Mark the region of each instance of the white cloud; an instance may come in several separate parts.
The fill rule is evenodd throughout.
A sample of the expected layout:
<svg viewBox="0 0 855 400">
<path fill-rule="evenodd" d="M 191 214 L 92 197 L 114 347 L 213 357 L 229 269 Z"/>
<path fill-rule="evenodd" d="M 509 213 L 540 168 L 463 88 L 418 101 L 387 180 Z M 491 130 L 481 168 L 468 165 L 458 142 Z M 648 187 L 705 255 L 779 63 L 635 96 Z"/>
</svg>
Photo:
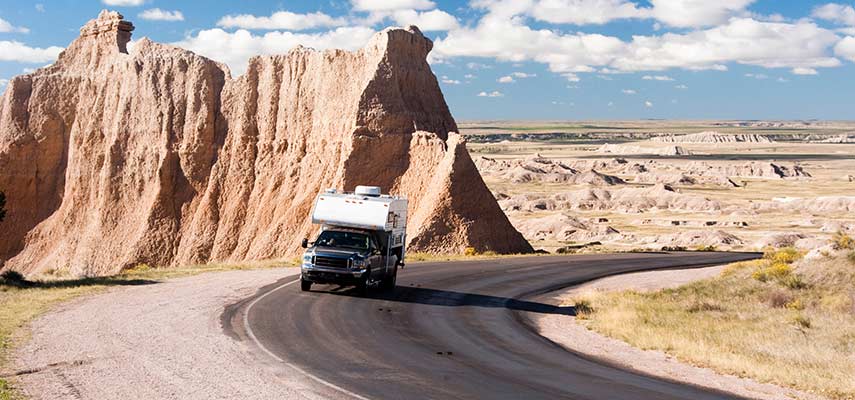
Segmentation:
<svg viewBox="0 0 855 400">
<path fill-rule="evenodd" d="M 102 3 L 106 5 L 115 6 L 134 7 L 143 5 L 147 0 L 102 0 Z"/>
<path fill-rule="evenodd" d="M 1 18 L 0 19 L 0 32 L 5 33 L 29 33 L 29 29 L 25 27 L 20 27 L 12 25 L 11 23 Z"/>
<path fill-rule="evenodd" d="M 776 82 L 785 83 L 789 82 L 789 80 L 782 77 L 780 77 L 776 80 L 778 81 Z"/>
<path fill-rule="evenodd" d="M 816 18 L 827 20 L 842 25 L 855 26 L 855 8 L 850 5 L 846 5 L 835 3 L 830 3 L 814 8 L 812 15 Z"/>
<path fill-rule="evenodd" d="M 466 64 L 467 68 L 472 70 L 487 69 L 492 69 L 492 66 L 486 64 L 473 62 L 470 62 Z"/>
<path fill-rule="evenodd" d="M 687 90 L 689 88 L 688 86 L 684 84 L 679 84 L 681 85 L 676 85 L 675 88 L 678 89 L 683 90 Z"/>
<path fill-rule="evenodd" d="M 624 89 L 623 88 L 622 93 L 629 95 L 634 95 L 638 92 L 632 89 Z"/>
<path fill-rule="evenodd" d="M 407 10 L 426 10 L 435 8 L 435 2 L 428 0 L 352 0 L 352 4 L 355 11 L 384 11 Z"/>
<path fill-rule="evenodd" d="M 498 77 L 497 82 L 502 83 L 514 83 L 515 81 L 513 77 L 511 76 L 503 76 L 499 78 Z"/>
<path fill-rule="evenodd" d="M 188 49 L 202 55 L 228 64 L 234 75 L 244 74 L 249 58 L 256 55 L 269 54 L 284 54 L 298 45 L 320 49 L 335 48 L 350 50 L 356 50 L 363 47 L 375 32 L 373 29 L 365 27 L 341 27 L 333 30 L 316 33 L 270 32 L 263 35 L 254 35 L 246 30 L 240 29 L 234 32 L 227 32 L 218 28 L 200 31 L 194 36 L 189 36 L 174 44 L 180 47 Z"/>
<path fill-rule="evenodd" d="M 148 9 L 144 11 L 138 15 L 141 19 L 147 20 L 164 21 L 184 21 L 184 17 L 182 11 L 173 11 L 163 10 L 159 8 L 154 8 L 152 9 Z"/>
<path fill-rule="evenodd" d="M 466 79 L 472 79 L 477 78 L 477 76 L 472 74 L 465 74 L 464 77 Z"/>
<path fill-rule="evenodd" d="M 53 62 L 58 56 L 63 49 L 62 47 L 54 46 L 46 48 L 36 48 L 30 47 L 20 42 L 14 41 L 0 41 L 0 61 L 10 61 L 26 63 L 38 63 Z"/>
<path fill-rule="evenodd" d="M 319 12 L 304 14 L 298 14 L 286 11 L 278 11 L 269 16 L 256 16 L 248 14 L 231 15 L 227 15 L 223 17 L 217 22 L 217 26 L 228 28 L 236 28 L 266 30 L 300 30 L 311 29 L 321 27 L 329 27 L 342 26 L 348 23 L 342 18 L 334 18 L 326 14 Z"/>
<path fill-rule="evenodd" d="M 505 95 L 504 94 L 498 91 L 487 92 L 483 91 L 477 94 L 478 97 L 502 97 Z"/>
<path fill-rule="evenodd" d="M 402 26 L 417 25 L 421 31 L 446 31 L 459 28 L 459 23 L 457 18 L 441 10 L 436 9 L 434 10 L 421 12 L 412 9 L 408 10 L 400 10 L 394 11 L 385 15 L 376 14 L 373 18 L 380 18 L 380 20 L 386 17 L 391 18 L 397 25 Z"/>
<path fill-rule="evenodd" d="M 634 3 L 624 0 L 541 0 L 534 3 L 530 13 L 534 18 L 556 24 L 573 24 L 577 25 L 598 24 L 604 24 L 616 19 L 645 18 L 651 13 L 646 9 L 639 9 Z"/>
<path fill-rule="evenodd" d="M 488 10 L 476 25 L 449 31 L 447 35 L 436 40 L 432 57 L 438 59 L 458 57 L 481 57 L 516 63 L 530 61 L 546 64 L 551 71 L 574 80 L 579 78 L 579 74 L 605 69 L 613 72 L 663 71 L 676 68 L 691 70 L 727 70 L 729 62 L 769 68 L 811 68 L 836 67 L 842 63 L 830 53 L 839 38 L 834 32 L 820 27 L 807 19 L 789 23 L 761 21 L 750 18 L 733 17 L 721 26 L 682 33 L 671 32 L 651 36 L 635 35 L 628 42 L 612 36 L 579 32 L 563 33 L 559 30 L 535 29 L 527 25 L 525 15 L 533 1 L 480 0 L 472 5 Z M 746 0 L 738 4 L 749 4 Z"/>
<path fill-rule="evenodd" d="M 650 108 L 652 108 L 654 106 L 652 102 L 650 101 L 645 101 L 644 103 L 645 107 Z"/>
<path fill-rule="evenodd" d="M 46 11 L 44 4 L 40 3 L 36 3 L 34 7 L 37 12 L 41 12 L 42 13 Z"/>
<path fill-rule="evenodd" d="M 764 80 L 769 78 L 768 75 L 760 73 L 747 73 L 743 76 L 750 78 L 753 78 L 759 80 Z"/>
<path fill-rule="evenodd" d="M 793 68 L 791 72 L 796 75 L 818 75 L 818 71 L 817 70 L 813 68 L 801 67 L 795 67 L 797 68 Z"/>
<path fill-rule="evenodd" d="M 606 105 L 609 107 L 613 107 L 614 106 L 614 102 L 610 102 Z"/>
<path fill-rule="evenodd" d="M 851 61 L 855 62 L 855 37 L 850 36 L 843 39 L 836 45 L 834 50 L 836 55 L 847 59 Z"/>
<path fill-rule="evenodd" d="M 513 72 L 511 75 L 516 78 L 524 78 L 522 79 L 528 78 L 532 78 L 538 76 L 535 74 L 531 74 L 523 72 Z"/>
<path fill-rule="evenodd" d="M 652 75 L 646 75 L 642 77 L 643 80 L 647 80 L 666 81 L 674 81 L 674 79 L 668 76 L 662 75 L 650 76 Z"/>
<path fill-rule="evenodd" d="M 8 84 L 9 80 L 7 79 L 0 79 L 0 88 L 2 88 L 6 86 Z"/>
<path fill-rule="evenodd" d="M 447 76 L 442 76 L 441 78 L 441 82 L 445 84 L 458 85 L 461 83 L 459 80 L 455 80 L 450 78 Z"/>
<path fill-rule="evenodd" d="M 712 26 L 724 23 L 729 20 L 732 16 L 744 13 L 747 6 L 754 2 L 755 0 L 650 0 L 653 6 L 652 16 L 665 24 L 676 27 L 701 27 Z"/>
</svg>

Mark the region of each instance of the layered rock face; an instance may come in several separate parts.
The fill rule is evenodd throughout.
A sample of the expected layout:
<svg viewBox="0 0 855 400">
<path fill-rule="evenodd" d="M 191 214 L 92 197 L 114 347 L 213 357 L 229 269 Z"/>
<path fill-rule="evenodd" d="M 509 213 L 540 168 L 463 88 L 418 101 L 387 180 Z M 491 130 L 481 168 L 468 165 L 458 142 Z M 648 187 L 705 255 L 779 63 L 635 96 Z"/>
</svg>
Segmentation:
<svg viewBox="0 0 855 400">
<path fill-rule="evenodd" d="M 469 156 L 426 58 L 433 45 L 416 28 L 384 30 L 360 51 L 294 49 L 285 55 L 254 57 L 245 75 L 233 80 L 225 66 L 182 49 L 141 39 L 128 51 L 127 46 L 133 26 L 116 13 L 104 12 L 81 29 L 81 34 L 51 66 L 12 79 L 0 104 L 0 189 L 8 194 L 8 216 L 0 225 L 0 260 L 6 268 L 33 274 L 55 269 L 77 275 L 109 274 L 140 262 L 158 266 L 289 257 L 298 253 L 300 240 L 314 232 L 309 215 L 315 195 L 328 186 L 350 191 L 358 184 L 376 185 L 410 199 L 409 251 L 460 252 L 467 247 L 504 253 L 532 251 L 530 244 L 512 227 L 483 182 Z"/>
</svg>

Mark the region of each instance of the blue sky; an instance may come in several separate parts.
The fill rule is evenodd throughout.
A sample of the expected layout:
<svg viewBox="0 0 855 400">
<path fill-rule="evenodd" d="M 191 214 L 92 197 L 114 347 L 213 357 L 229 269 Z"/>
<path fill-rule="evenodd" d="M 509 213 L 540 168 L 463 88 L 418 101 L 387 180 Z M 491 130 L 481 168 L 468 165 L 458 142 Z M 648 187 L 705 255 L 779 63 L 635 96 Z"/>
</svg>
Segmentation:
<svg viewBox="0 0 855 400">
<path fill-rule="evenodd" d="M 118 10 L 136 25 L 134 39 L 146 36 L 158 42 L 173 43 L 228 64 L 235 75 L 241 73 L 249 56 L 264 53 L 281 53 L 298 43 L 309 47 L 357 49 L 377 30 L 390 25 L 418 24 L 436 44 L 430 60 L 453 114 L 459 120 L 482 119 L 855 119 L 855 1 L 724 0 L 701 2 L 690 0 L 363 0 L 208 2 L 148 0 L 26 1 L 0 0 L 0 91 L 9 78 L 50 63 L 59 51 L 77 36 L 79 27 L 104 8 Z"/>
</svg>

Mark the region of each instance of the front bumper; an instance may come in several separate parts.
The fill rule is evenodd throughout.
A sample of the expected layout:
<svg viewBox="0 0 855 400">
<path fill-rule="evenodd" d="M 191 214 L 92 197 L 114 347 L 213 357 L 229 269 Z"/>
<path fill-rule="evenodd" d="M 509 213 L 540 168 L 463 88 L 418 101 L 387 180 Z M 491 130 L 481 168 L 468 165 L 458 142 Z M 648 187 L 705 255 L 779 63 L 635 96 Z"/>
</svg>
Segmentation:
<svg viewBox="0 0 855 400">
<path fill-rule="evenodd" d="M 363 280 L 367 272 L 367 268 L 358 270 L 337 268 L 319 267 L 308 264 L 303 264 L 301 268 L 301 273 L 302 279 L 316 283 L 355 284 Z"/>
</svg>

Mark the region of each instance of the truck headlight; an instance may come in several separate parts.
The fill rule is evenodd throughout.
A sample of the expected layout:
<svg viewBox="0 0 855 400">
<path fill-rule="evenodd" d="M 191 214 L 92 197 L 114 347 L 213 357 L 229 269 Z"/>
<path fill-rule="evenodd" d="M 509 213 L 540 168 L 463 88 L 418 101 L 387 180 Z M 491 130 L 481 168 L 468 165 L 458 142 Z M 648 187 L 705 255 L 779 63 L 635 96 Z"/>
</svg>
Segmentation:
<svg viewBox="0 0 855 400">
<path fill-rule="evenodd" d="M 310 264 L 312 261 L 312 255 L 308 254 L 304 254 L 302 258 L 302 262 L 308 264 Z"/>
<path fill-rule="evenodd" d="M 351 266 L 356 269 L 360 269 L 365 266 L 365 260 L 360 258 L 356 258 L 352 260 Z"/>
</svg>

